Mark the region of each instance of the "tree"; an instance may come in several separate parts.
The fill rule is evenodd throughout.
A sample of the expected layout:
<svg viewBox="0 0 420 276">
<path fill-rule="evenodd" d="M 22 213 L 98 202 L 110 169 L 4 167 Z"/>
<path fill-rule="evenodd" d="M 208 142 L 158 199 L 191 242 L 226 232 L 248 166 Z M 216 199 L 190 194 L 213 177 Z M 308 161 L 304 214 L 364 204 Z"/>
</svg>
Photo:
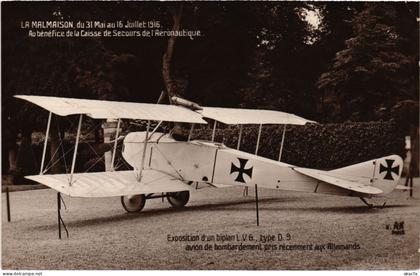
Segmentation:
<svg viewBox="0 0 420 276">
<path fill-rule="evenodd" d="M 175 95 L 173 80 L 171 74 L 171 63 L 175 45 L 176 40 L 177 36 L 171 36 L 168 40 L 167 48 L 163 56 L 162 61 L 162 75 L 166 90 L 169 99 L 169 103 L 173 103 L 171 97 Z M 172 12 L 173 24 L 172 31 L 180 31 L 181 20 L 183 9 L 183 5 L 181 4 L 178 9 L 174 9 Z"/>
<path fill-rule="evenodd" d="M 296 112 L 297 102 L 302 102 L 298 99 L 303 93 L 302 84 L 307 84 L 301 82 L 302 74 L 302 68 L 301 63 L 304 59 L 304 53 L 307 48 L 307 38 L 312 34 L 308 23 L 302 14 L 303 10 L 308 6 L 304 3 L 289 3 L 267 3 L 256 8 L 254 12 L 257 14 L 255 29 L 254 33 L 255 37 L 255 45 L 253 49 L 251 63 L 249 67 L 247 76 L 240 91 L 236 93 L 241 100 L 242 105 L 248 107 L 261 107 L 279 109 L 286 111 L 292 111 Z"/>
<path fill-rule="evenodd" d="M 366 3 L 363 10 L 355 15 L 353 22 L 353 36 L 345 41 L 345 48 L 337 52 L 333 64 L 329 70 L 321 75 L 318 82 L 318 88 L 324 91 L 331 104 L 335 104 L 336 108 L 330 115 L 336 120 L 371 120 L 383 118 L 383 113 L 390 114 L 391 107 L 401 100 L 410 99 L 417 99 L 417 83 L 414 79 L 417 71 L 417 58 L 407 46 L 407 37 L 399 30 L 404 29 L 397 25 L 402 14 L 399 3 Z"/>
<path fill-rule="evenodd" d="M 358 5 L 353 3 L 349 4 L 344 2 L 338 3 L 286 3 L 270 3 L 255 9 L 258 16 L 256 27 L 257 46 L 252 55 L 252 61 L 246 81 L 240 91 L 243 106 L 271 108 L 299 114 L 318 121 L 323 121 L 319 114 L 323 96 L 315 85 L 320 74 L 328 68 L 329 62 L 337 51 L 344 46 L 345 38 L 351 34 L 351 25 L 348 21 L 352 16 Z"/>
</svg>

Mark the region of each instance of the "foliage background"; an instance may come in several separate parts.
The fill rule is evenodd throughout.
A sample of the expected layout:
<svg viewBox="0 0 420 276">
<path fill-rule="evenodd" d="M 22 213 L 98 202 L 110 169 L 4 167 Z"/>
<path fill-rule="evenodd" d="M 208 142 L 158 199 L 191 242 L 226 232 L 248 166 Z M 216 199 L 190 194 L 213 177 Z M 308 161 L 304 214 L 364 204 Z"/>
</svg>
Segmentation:
<svg viewBox="0 0 420 276">
<path fill-rule="evenodd" d="M 208 106 L 264 108 L 290 112 L 328 125 L 297 128 L 291 127 L 286 140 L 284 160 L 297 165 L 310 164 L 310 160 L 322 159 L 313 166 L 327 168 L 392 152 L 403 155 L 402 138 L 407 135 L 417 138 L 418 114 L 418 19 L 419 3 L 413 2 L 164 2 L 2 2 L 2 156 L 3 172 L 7 172 L 11 158 L 16 150 L 16 138 L 45 128 L 47 114 L 40 109 L 12 98 L 16 94 L 56 95 L 67 97 L 118 100 L 155 103 L 167 86 L 162 75 L 162 58 L 168 46 L 168 38 L 141 39 L 137 38 L 82 38 L 76 39 L 28 38 L 26 30 L 20 27 L 21 21 L 45 20 L 105 20 L 157 20 L 169 31 L 174 23 L 174 12 L 183 7 L 180 17 L 181 28 L 200 31 L 205 35 L 196 39 L 182 38 L 176 39 L 171 65 L 172 93 Z M 279 136 L 277 127 L 270 127 L 264 133 L 260 154 L 269 157 L 276 156 Z M 254 141 L 255 131 L 251 129 L 244 141 L 245 149 L 253 152 L 250 140 Z M 58 129 L 69 131 L 70 124 L 61 120 L 53 123 Z M 351 122 L 371 122 L 358 124 Z"/>
<path fill-rule="evenodd" d="M 387 155 L 396 154 L 405 157 L 404 138 L 399 135 L 399 130 L 395 121 L 378 121 L 359 123 L 350 122 L 338 124 L 311 124 L 303 126 L 288 126 L 286 132 L 284 146 L 281 161 L 298 166 L 321 169 L 333 169 Z M 282 126 L 267 125 L 263 126 L 258 154 L 271 159 L 278 160 L 283 128 Z M 240 149 L 250 153 L 255 153 L 258 130 L 258 126 L 245 126 L 243 130 Z M 227 146 L 236 149 L 238 140 L 239 127 L 227 127 L 216 131 L 215 141 L 222 142 Z M 212 131 L 209 127 L 195 130 L 191 138 L 210 140 Z"/>
</svg>

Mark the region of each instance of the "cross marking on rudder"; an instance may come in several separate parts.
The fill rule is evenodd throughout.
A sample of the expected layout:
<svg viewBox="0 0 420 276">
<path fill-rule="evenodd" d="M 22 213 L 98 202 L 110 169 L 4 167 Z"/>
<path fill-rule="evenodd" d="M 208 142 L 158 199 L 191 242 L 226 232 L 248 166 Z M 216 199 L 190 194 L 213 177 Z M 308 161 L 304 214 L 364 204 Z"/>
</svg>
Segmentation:
<svg viewBox="0 0 420 276">
<path fill-rule="evenodd" d="M 386 172 L 384 179 L 390 180 L 394 180 L 392 173 L 394 173 L 397 175 L 399 175 L 400 166 L 392 167 L 393 164 L 395 160 L 389 159 L 385 159 L 386 163 L 386 168 L 384 165 L 380 164 L 379 173 Z"/>
</svg>

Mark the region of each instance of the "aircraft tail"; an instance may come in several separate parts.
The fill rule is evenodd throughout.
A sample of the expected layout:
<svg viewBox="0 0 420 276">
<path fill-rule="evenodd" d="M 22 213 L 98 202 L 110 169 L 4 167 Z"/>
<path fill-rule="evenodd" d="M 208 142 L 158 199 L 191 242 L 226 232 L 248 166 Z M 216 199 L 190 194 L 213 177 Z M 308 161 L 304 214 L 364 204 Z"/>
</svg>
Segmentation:
<svg viewBox="0 0 420 276">
<path fill-rule="evenodd" d="M 380 158 L 337 169 L 330 172 L 342 175 L 348 177 L 354 177 L 364 182 L 363 184 L 375 187 L 383 191 L 383 194 L 387 194 L 393 191 L 397 186 L 402 172 L 403 166 L 403 161 L 401 157 L 397 155 L 391 155 Z"/>
</svg>

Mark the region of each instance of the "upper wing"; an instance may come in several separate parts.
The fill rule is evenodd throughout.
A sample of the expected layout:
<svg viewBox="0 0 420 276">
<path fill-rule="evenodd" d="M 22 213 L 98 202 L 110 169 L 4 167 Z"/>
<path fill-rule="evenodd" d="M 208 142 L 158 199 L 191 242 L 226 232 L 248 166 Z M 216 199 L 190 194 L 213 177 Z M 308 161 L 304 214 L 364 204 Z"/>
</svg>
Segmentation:
<svg viewBox="0 0 420 276">
<path fill-rule="evenodd" d="M 136 175 L 135 171 L 96 172 L 94 173 L 77 173 L 73 174 L 72 185 L 69 187 L 69 174 L 40 175 L 26 176 L 27 178 L 45 185 L 54 189 L 66 195 L 76 197 L 103 197 L 120 196 L 169 192 L 174 192 L 191 190 L 191 187 L 180 180 L 161 172 L 153 170 L 143 170 L 141 183 L 137 181 Z"/>
<path fill-rule="evenodd" d="M 44 96 L 22 95 L 18 95 L 14 97 L 28 101 L 56 114 L 62 116 L 78 114 L 85 114 L 95 119 L 136 119 L 162 121 L 175 122 L 197 123 L 206 124 L 206 121 L 202 119 L 202 116 L 191 110 L 178 106 L 171 105 L 153 104 L 126 102 L 107 101 L 82 99 L 66 98 Z"/>
<path fill-rule="evenodd" d="M 79 114 L 85 114 L 95 119 L 137 119 L 176 122 L 197 123 L 206 124 L 202 117 L 213 119 L 221 122 L 225 124 L 284 124 L 303 125 L 309 122 L 315 122 L 292 114 L 278 111 L 253 109 L 231 108 L 205 107 L 201 110 L 195 112 L 189 109 L 180 106 L 172 105 L 153 104 L 126 102 L 94 100 L 44 96 L 24 95 L 17 95 L 16 98 L 26 100 L 58 115 L 63 116 Z"/>
<path fill-rule="evenodd" d="M 203 115 L 204 117 L 219 121 L 225 124 L 282 124 L 303 125 L 310 122 L 315 123 L 314 121 L 311 121 L 293 114 L 278 111 L 268 110 L 233 108 L 203 107 L 203 109 L 197 112 Z"/>
<path fill-rule="evenodd" d="M 367 194 L 376 195 L 384 193 L 382 190 L 374 187 L 363 184 L 365 181 L 365 179 L 360 178 L 352 176 L 353 177 L 348 177 L 325 171 L 313 169 L 301 168 L 295 167 L 294 170 L 305 175 L 327 183 L 349 190 L 356 192 Z"/>
</svg>

